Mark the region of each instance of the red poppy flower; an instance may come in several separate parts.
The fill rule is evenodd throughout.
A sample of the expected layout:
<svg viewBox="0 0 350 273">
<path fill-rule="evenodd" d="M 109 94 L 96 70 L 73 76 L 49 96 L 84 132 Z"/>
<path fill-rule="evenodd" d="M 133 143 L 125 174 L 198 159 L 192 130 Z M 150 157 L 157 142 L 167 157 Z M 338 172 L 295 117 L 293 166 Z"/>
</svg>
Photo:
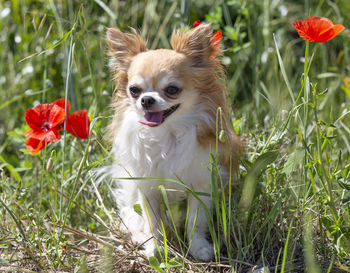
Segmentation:
<svg viewBox="0 0 350 273">
<path fill-rule="evenodd" d="M 64 110 L 65 110 L 65 105 L 66 101 L 65 98 L 60 98 L 62 99 L 58 99 L 51 103 L 52 104 L 54 104 L 60 107 Z M 67 104 L 67 114 L 68 112 L 67 116 L 69 116 L 70 105 L 70 101 L 68 99 Z M 63 121 L 61 125 L 59 125 L 59 130 L 63 129 L 64 127 L 64 123 Z"/>
<path fill-rule="evenodd" d="M 67 126 L 66 130 L 74 136 L 82 139 L 86 139 L 89 134 L 90 120 L 88 116 L 88 111 L 86 110 L 79 110 L 70 115 L 68 119 Z"/>
<path fill-rule="evenodd" d="M 195 21 L 193 24 L 193 28 L 195 28 L 201 24 L 201 21 L 199 20 Z"/>
<path fill-rule="evenodd" d="M 303 21 L 294 21 L 293 26 L 297 29 L 298 33 L 301 38 L 310 42 L 326 42 L 332 39 L 346 28 L 340 24 L 334 25 L 328 18 L 322 17 L 316 17 L 312 16 Z"/>
<path fill-rule="evenodd" d="M 28 138 L 25 143 L 27 148 L 30 152 L 31 154 L 35 154 L 37 153 L 45 147 L 45 141 L 33 138 Z"/>
<path fill-rule="evenodd" d="M 220 48 L 219 41 L 221 40 L 222 36 L 222 31 L 218 30 L 214 35 L 212 39 L 213 40 L 216 51 L 216 52 L 209 57 L 214 58 L 216 57 L 218 53 Z"/>
<path fill-rule="evenodd" d="M 216 43 L 218 43 L 222 37 L 222 31 L 218 30 L 214 35 L 213 37 L 213 41 Z"/>
<path fill-rule="evenodd" d="M 218 44 L 218 43 L 222 37 L 222 31 L 218 30 L 214 35 L 213 38 L 212 38 L 215 43 L 215 45 Z"/>
<path fill-rule="evenodd" d="M 24 133 L 26 137 L 30 138 L 34 138 L 38 140 L 41 140 L 47 143 L 56 141 L 60 139 L 60 136 L 58 132 L 60 125 L 64 122 L 65 114 L 64 109 L 54 104 L 40 104 L 31 109 L 28 109 L 25 113 L 25 119 L 31 130 Z"/>
<path fill-rule="evenodd" d="M 31 129 L 23 134 L 29 138 L 25 142 L 28 150 L 33 154 L 37 153 L 45 147 L 50 142 L 58 141 L 61 137 L 58 132 L 59 130 L 63 129 L 63 125 L 65 118 L 65 106 L 66 102 L 64 98 L 53 101 L 51 104 L 41 104 L 31 109 L 28 109 L 25 113 L 25 120 Z M 89 135 L 90 120 L 88 116 L 87 110 L 81 110 L 76 112 L 69 116 L 70 102 L 68 99 L 67 104 L 67 131 L 74 136 L 84 139 Z"/>
<path fill-rule="evenodd" d="M 212 39 L 214 43 L 215 49 L 215 53 L 214 53 L 209 57 L 213 59 L 217 56 L 217 55 L 219 51 L 220 47 L 219 42 L 221 40 L 222 36 L 222 31 L 219 30 L 213 35 Z M 203 23 L 199 20 L 198 20 L 193 23 L 193 28 L 195 28 L 199 26 L 199 25 Z"/>
<path fill-rule="evenodd" d="M 51 103 L 54 104 L 64 109 L 65 109 L 65 98 L 60 98 L 62 99 L 58 99 Z M 68 99 L 67 106 L 67 113 L 69 114 L 70 105 L 70 101 Z"/>
</svg>

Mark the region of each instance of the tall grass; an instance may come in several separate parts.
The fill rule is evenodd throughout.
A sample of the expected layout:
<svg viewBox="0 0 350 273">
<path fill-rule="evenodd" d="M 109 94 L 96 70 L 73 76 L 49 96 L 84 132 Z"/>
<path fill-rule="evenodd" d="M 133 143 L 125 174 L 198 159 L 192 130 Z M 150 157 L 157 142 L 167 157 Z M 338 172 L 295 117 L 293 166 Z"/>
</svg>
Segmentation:
<svg viewBox="0 0 350 273">
<path fill-rule="evenodd" d="M 71 272 L 87 272 L 94 269 L 102 272 L 135 270 L 180 271 L 226 271 L 245 272 L 255 266 L 268 266 L 273 272 L 323 272 L 350 271 L 350 209 L 349 154 L 350 42 L 348 30 L 330 42 L 323 44 L 310 44 L 308 56 L 312 56 L 312 65 L 308 68 L 304 59 L 305 45 L 291 25 L 294 20 L 306 18 L 309 14 L 328 17 L 337 23 L 350 27 L 350 9 L 346 0 L 328 1 L 256 1 L 244 0 L 222 1 L 173 1 L 163 0 L 141 1 L 4 1 L 0 3 L 0 196 L 0 269 L 31 272 L 57 270 Z M 131 26 L 139 30 L 148 40 L 149 48 L 170 47 L 169 38 L 173 28 L 190 28 L 192 22 L 199 19 L 212 23 L 214 29 L 223 29 L 224 62 L 228 95 L 233 108 L 232 123 L 243 142 L 246 152 L 240 167 L 240 184 L 234 193 L 230 181 L 221 181 L 217 174 L 217 162 L 214 155 L 212 162 L 213 184 L 220 183 L 227 185 L 226 193 L 214 187 L 212 192 L 213 208 L 207 211 L 211 237 L 215 247 L 216 264 L 199 264 L 189 256 L 184 234 L 175 224 L 176 212 L 166 201 L 167 189 L 160 188 L 170 219 L 163 221 L 164 244 L 159 246 L 160 254 L 150 260 L 150 264 L 137 258 L 136 247 L 128 242 L 117 226 L 118 217 L 111 189 L 114 184 L 107 182 L 97 185 L 91 171 L 111 160 L 104 137 L 112 111 L 108 106 L 112 95 L 113 85 L 109 75 L 104 37 L 106 27 L 117 26 L 124 30 Z M 57 143 L 51 144 L 37 156 L 31 156 L 25 148 L 23 131 L 29 130 L 24 121 L 24 111 L 38 103 L 46 103 L 62 97 L 70 98 L 72 110 L 86 108 L 93 120 L 93 134 L 87 142 L 66 135 Z M 201 195 L 186 189 L 195 198 Z"/>
</svg>

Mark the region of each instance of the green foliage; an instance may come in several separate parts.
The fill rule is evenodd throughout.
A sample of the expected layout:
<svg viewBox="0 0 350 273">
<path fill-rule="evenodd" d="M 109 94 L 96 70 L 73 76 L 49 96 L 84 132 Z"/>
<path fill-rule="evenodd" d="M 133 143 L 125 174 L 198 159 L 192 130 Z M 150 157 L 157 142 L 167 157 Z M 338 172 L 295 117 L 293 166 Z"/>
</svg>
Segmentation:
<svg viewBox="0 0 350 273">
<path fill-rule="evenodd" d="M 350 27 L 348 0 L 324 1 L 297 1 L 283 0 L 177 1 L 163 0 L 141 1 L 41 1 L 0 1 L 0 265 L 9 269 L 25 267 L 28 272 L 51 271 L 87 272 L 92 269 L 128 271 L 120 265 L 129 261 L 116 249 L 115 242 L 121 233 L 116 225 L 117 216 L 110 182 L 95 185 L 92 170 L 110 161 L 109 147 L 104 138 L 112 111 L 108 106 L 111 100 L 113 86 L 107 65 L 105 31 L 107 27 L 116 26 L 127 32 L 129 26 L 136 28 L 147 38 L 149 48 L 170 47 L 169 38 L 174 28 L 190 29 L 193 21 L 200 19 L 211 23 L 214 29 L 223 31 L 222 46 L 228 96 L 234 110 L 232 121 L 243 142 L 246 154 L 241 160 L 240 185 L 232 181 L 222 181 L 218 174 L 217 158 L 213 157 L 212 164 L 213 208 L 206 210 L 216 254 L 216 261 L 230 265 L 237 272 L 246 272 L 256 264 L 267 265 L 276 272 L 302 271 L 306 266 L 311 272 L 343 270 L 349 272 L 350 256 L 350 145 L 349 94 L 350 48 L 349 29 L 326 44 L 310 44 L 309 67 L 304 62 L 305 43 L 298 36 L 292 25 L 293 20 L 305 19 L 309 15 L 329 17 L 332 21 Z M 24 132 L 28 130 L 24 120 L 24 112 L 38 103 L 48 103 L 65 96 L 70 99 L 72 111 L 78 109 L 88 109 L 93 125 L 93 134 L 89 140 L 83 141 L 68 135 L 33 157 L 26 149 Z M 150 258 L 149 265 L 159 272 L 189 270 L 189 255 L 185 238 L 175 222 L 177 212 L 167 202 L 167 188 L 159 188 L 171 221 L 163 227 L 165 245 L 158 248 L 159 256 Z M 181 256 L 174 256 L 171 250 L 173 242 Z M 200 194 L 184 187 L 188 193 L 198 199 Z M 199 265 L 191 265 L 191 270 L 205 271 Z M 225 132 L 219 132 L 220 141 L 225 141 Z M 226 186 L 218 190 L 218 183 Z M 141 212 L 139 204 L 134 210 Z"/>
</svg>

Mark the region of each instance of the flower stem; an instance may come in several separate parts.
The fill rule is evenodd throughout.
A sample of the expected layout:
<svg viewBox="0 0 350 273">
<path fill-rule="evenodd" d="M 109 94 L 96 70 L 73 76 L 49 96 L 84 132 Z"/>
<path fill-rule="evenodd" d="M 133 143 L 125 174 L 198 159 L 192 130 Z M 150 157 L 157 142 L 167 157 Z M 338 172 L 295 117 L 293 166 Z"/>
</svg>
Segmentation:
<svg viewBox="0 0 350 273">
<path fill-rule="evenodd" d="M 304 106 L 304 134 L 303 136 L 305 144 L 304 165 L 305 166 L 307 166 L 308 162 L 308 153 L 307 148 L 308 150 L 307 135 L 308 115 L 308 92 L 309 88 L 308 73 L 308 65 L 309 45 L 309 41 L 306 41 L 305 55 L 304 64 L 304 77 L 303 81 L 304 97 L 304 102 L 303 100 Z M 305 184 L 307 184 L 308 178 L 308 170 L 306 167 L 304 170 L 304 180 Z"/>
<path fill-rule="evenodd" d="M 305 55 L 304 66 L 304 82 L 303 80 L 304 88 L 304 100 L 307 96 L 307 89 L 306 91 L 308 69 L 308 62 L 309 46 L 309 41 L 306 41 Z"/>
</svg>

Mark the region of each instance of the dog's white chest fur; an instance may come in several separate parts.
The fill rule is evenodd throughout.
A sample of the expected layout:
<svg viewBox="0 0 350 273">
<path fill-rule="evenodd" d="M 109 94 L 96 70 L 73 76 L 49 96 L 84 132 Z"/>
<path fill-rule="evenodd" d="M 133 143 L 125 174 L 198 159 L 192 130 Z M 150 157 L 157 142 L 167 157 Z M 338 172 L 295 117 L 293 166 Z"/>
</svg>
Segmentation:
<svg viewBox="0 0 350 273">
<path fill-rule="evenodd" d="M 176 125 L 169 124 L 154 128 L 142 125 L 138 123 L 136 114 L 131 111 L 126 113 L 116 138 L 113 149 L 113 154 L 121 168 L 116 167 L 114 177 L 145 177 L 168 178 L 179 179 L 187 185 L 191 187 L 193 184 L 197 186 L 200 183 L 210 184 L 208 179 L 209 157 L 210 159 L 209 149 L 204 148 L 198 144 L 195 124 L 187 120 L 185 121 L 176 123 Z M 198 181 L 203 179 L 205 175 L 206 181 Z M 140 183 L 147 183 L 145 180 Z M 205 189 L 208 187 L 203 185 Z"/>
<path fill-rule="evenodd" d="M 119 179 L 119 185 L 115 193 L 120 212 L 121 218 L 127 229 L 132 235 L 133 240 L 137 242 L 143 242 L 153 235 L 158 236 L 156 231 L 159 227 L 159 206 L 161 199 L 158 188 L 161 183 L 165 188 L 175 190 L 168 193 L 168 200 L 172 203 L 186 198 L 189 205 L 189 216 L 187 229 L 191 230 L 194 226 L 196 216 L 198 213 L 197 227 L 192 238 L 188 239 L 192 241 L 190 249 L 193 254 L 204 260 L 210 260 L 213 255 L 213 249 L 211 245 L 205 238 L 207 227 L 206 219 L 204 213 L 197 200 L 187 193 L 181 184 L 172 182 L 166 179 L 179 180 L 195 192 L 210 193 L 210 159 L 209 148 L 204 148 L 197 142 L 196 126 L 191 118 L 171 124 L 153 128 L 142 125 L 137 122 L 139 118 L 135 112 L 131 111 L 125 113 L 113 146 L 113 154 L 117 162 L 111 170 L 113 178 L 131 177 L 131 180 Z M 145 253 L 148 257 L 153 254 L 154 244 L 150 240 L 145 246 Z M 142 205 L 143 215 L 141 216 L 134 211 L 134 204 Z M 201 198 L 208 208 L 210 207 L 210 198 Z M 146 217 L 145 209 L 147 209 L 150 219 Z M 138 177 L 145 178 L 140 180 L 134 178 Z M 149 227 L 152 222 L 152 231 Z M 161 178 L 160 180 L 151 178 Z"/>
</svg>

